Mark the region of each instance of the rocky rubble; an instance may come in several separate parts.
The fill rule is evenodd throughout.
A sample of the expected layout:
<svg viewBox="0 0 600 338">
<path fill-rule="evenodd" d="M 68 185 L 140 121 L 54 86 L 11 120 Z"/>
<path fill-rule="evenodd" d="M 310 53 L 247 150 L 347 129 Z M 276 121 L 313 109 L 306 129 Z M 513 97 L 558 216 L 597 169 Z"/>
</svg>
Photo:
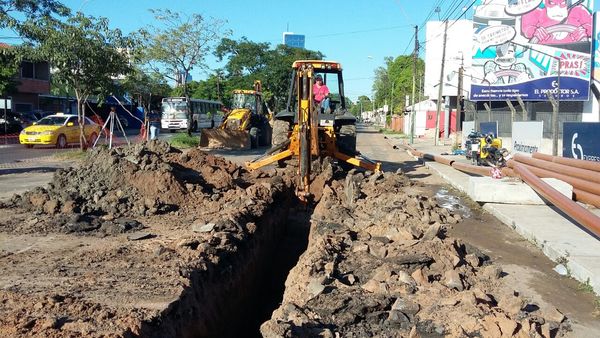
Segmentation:
<svg viewBox="0 0 600 338">
<path fill-rule="evenodd" d="M 226 335 L 233 327 L 221 321 L 233 316 L 253 293 L 262 260 L 280 234 L 291 194 L 288 183 L 281 177 L 261 172 L 251 173 L 226 160 L 195 150 L 183 153 L 159 141 L 126 148 L 94 150 L 80 166 L 58 172 L 48 189 L 37 189 L 16 197 L 0 208 L 0 290 L 0 337 L 32 336 L 47 337 L 81 336 L 90 337 L 112 337 L 141 336 L 148 337 Z"/>
<path fill-rule="evenodd" d="M 260 277 L 266 276 L 260 267 L 280 238 L 291 205 L 296 171 L 292 161 L 287 169 L 250 172 L 226 160 L 195 149 L 184 153 L 158 141 L 126 148 L 94 150 L 79 167 L 58 172 L 48 189 L 34 189 L 0 206 L 0 336 L 79 337 L 106 337 L 235 336 L 236 322 L 251 315 L 243 305 L 254 295 Z M 412 183 L 401 173 L 342 172 L 330 159 L 314 163 L 311 190 L 315 200 L 308 248 L 288 276 L 283 302 L 260 328 L 264 337 L 398 337 L 412 336 L 553 337 L 563 335 L 569 328 L 569 320 L 555 308 L 541 308 L 503 282 L 503 270 L 478 249 L 447 235 L 447 228 L 463 219 L 425 196 L 421 187 Z"/>
<path fill-rule="evenodd" d="M 438 206 L 435 199 L 424 197 L 419 187 L 412 184 L 401 173 L 367 174 L 351 171 L 345 179 L 335 180 L 323 189 L 323 195 L 312 214 L 309 247 L 289 274 L 282 304 L 273 314 L 272 318 L 261 326 L 261 333 L 266 337 L 433 337 L 438 336 L 467 337 L 553 337 L 563 335 L 569 328 L 568 321 L 555 309 L 540 309 L 533 304 L 529 304 L 526 297 L 503 284 L 501 267 L 494 264 L 481 251 L 457 239 L 446 236 L 446 229 L 462 218 Z"/>
</svg>

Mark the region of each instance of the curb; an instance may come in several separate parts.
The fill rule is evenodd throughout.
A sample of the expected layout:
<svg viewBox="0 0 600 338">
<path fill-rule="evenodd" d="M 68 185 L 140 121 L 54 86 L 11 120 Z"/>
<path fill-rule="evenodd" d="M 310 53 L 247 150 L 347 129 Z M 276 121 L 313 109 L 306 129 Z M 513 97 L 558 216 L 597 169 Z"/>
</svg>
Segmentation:
<svg viewBox="0 0 600 338">
<path fill-rule="evenodd" d="M 570 276 L 582 283 L 589 283 L 597 295 L 600 295 L 600 242 L 557 212 L 551 206 L 514 205 L 510 206 L 490 203 L 486 203 L 482 207 L 503 223 L 540 249 L 544 255 L 554 262 L 565 265 Z M 540 210 L 556 219 L 563 219 L 565 224 L 550 224 L 542 218 L 532 220 L 519 219 L 502 211 L 503 206 L 517 208 L 528 208 Z M 434 171 L 455 188 L 468 195 L 466 189 L 452 179 L 445 173 L 437 168 L 436 163 L 425 161 L 425 166 Z M 564 235 L 565 230 L 571 232 L 572 236 Z M 562 234 L 558 236 L 551 236 L 557 233 Z"/>
</svg>

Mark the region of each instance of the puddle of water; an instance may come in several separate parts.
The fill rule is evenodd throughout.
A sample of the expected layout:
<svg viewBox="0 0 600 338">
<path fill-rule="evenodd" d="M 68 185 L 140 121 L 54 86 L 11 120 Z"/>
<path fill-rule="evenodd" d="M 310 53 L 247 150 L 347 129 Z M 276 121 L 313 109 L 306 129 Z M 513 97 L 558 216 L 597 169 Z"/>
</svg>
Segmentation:
<svg viewBox="0 0 600 338">
<path fill-rule="evenodd" d="M 461 215 L 461 217 L 465 218 L 469 218 L 472 216 L 472 212 L 470 208 L 463 204 L 459 197 L 452 195 L 447 189 L 443 189 L 438 190 L 435 196 L 436 200 L 437 198 L 438 205 L 449 210 L 453 213 L 457 213 Z"/>
</svg>

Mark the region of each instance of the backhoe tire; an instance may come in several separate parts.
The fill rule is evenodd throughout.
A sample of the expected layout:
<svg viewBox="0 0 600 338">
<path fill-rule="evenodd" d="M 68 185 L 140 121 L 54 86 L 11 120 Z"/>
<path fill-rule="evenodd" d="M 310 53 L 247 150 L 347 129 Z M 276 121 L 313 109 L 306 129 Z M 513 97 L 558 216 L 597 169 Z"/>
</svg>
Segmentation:
<svg viewBox="0 0 600 338">
<path fill-rule="evenodd" d="M 249 132 L 251 148 L 252 149 L 258 148 L 259 144 L 259 136 L 260 130 L 256 127 L 252 127 Z"/>
<path fill-rule="evenodd" d="M 343 125 L 340 129 L 339 133 L 337 137 L 337 142 L 338 150 L 343 153 L 349 156 L 355 156 L 357 152 L 356 151 L 356 125 Z M 344 161 L 340 160 L 338 162 L 340 166 L 343 170 L 347 171 L 351 170 L 354 166 Z"/>
<path fill-rule="evenodd" d="M 275 120 L 273 124 L 272 135 L 272 146 L 275 147 L 287 141 L 288 140 L 289 128 L 290 125 L 288 121 L 282 120 Z"/>
<path fill-rule="evenodd" d="M 260 147 L 267 146 L 271 146 L 272 142 L 271 140 L 272 134 L 272 130 L 271 125 L 267 122 L 269 121 L 265 121 L 261 126 L 258 140 L 258 144 Z"/>
</svg>

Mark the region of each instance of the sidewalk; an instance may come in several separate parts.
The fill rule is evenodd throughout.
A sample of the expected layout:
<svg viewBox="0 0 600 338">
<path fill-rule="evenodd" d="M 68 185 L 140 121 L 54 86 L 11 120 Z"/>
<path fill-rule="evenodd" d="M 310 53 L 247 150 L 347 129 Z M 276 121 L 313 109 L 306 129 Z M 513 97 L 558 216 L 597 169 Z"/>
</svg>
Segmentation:
<svg viewBox="0 0 600 338">
<path fill-rule="evenodd" d="M 540 248 L 545 255 L 552 260 L 565 266 L 569 275 L 581 282 L 590 284 L 598 295 L 600 292 L 600 241 L 581 227 L 558 209 L 551 205 L 524 205 L 485 203 L 482 207 L 492 214 L 512 229 L 516 230 L 519 234 Z M 469 175 L 442 164 L 434 162 L 425 162 L 426 166 L 436 172 L 454 187 L 468 195 Z M 438 155 L 445 152 L 451 153 L 451 146 L 434 146 L 431 139 L 418 139 L 412 146 L 416 149 L 426 153 Z M 388 135 L 388 141 L 393 145 L 408 144 L 408 141 Z M 464 156 L 447 155 L 461 162 L 468 162 Z M 592 209 L 591 211 L 600 216 L 600 210 Z"/>
</svg>

